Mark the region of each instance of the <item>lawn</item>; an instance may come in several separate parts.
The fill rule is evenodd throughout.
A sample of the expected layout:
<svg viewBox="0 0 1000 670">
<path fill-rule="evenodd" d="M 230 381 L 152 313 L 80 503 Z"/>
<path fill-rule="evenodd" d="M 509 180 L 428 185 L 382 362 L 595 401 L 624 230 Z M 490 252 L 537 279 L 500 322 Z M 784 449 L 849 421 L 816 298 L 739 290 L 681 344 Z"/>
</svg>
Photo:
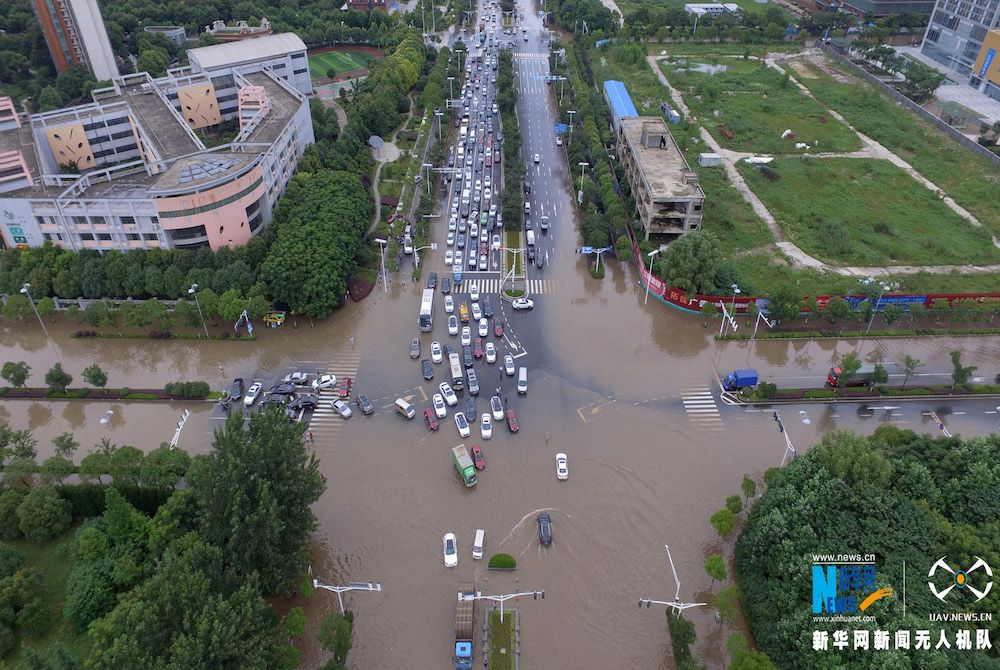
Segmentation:
<svg viewBox="0 0 1000 670">
<path fill-rule="evenodd" d="M 756 44 L 701 42 L 686 42 L 660 43 L 652 42 L 647 45 L 648 54 L 653 55 L 659 55 L 665 51 L 667 55 L 675 55 L 736 56 L 754 56 L 759 58 L 772 53 L 799 53 L 802 49 L 801 43 L 791 42 L 776 44 Z"/>
<path fill-rule="evenodd" d="M 853 151 L 862 148 L 859 137 L 780 73 L 756 60 L 704 56 L 694 61 L 680 56 L 659 62 L 672 86 L 682 92 L 685 102 L 721 145 L 732 150 L 761 153 L 804 153 L 811 149 L 796 149 L 796 143 L 807 143 L 813 151 Z M 702 66 L 726 69 L 712 74 L 694 70 Z M 782 139 L 781 135 L 787 128 L 794 133 L 794 138 Z"/>
<path fill-rule="evenodd" d="M 887 161 L 872 159 L 833 159 L 788 158 L 776 160 L 768 166 L 769 170 L 760 170 L 741 162 L 738 168 L 748 184 L 773 214 L 790 238 L 810 255 L 835 264 L 875 266 L 899 264 L 928 265 L 968 263 L 985 264 L 1000 262 L 1000 250 L 993 246 L 987 230 L 975 227 L 950 210 L 929 190 L 920 185 L 902 170 Z"/>
<path fill-rule="evenodd" d="M 511 670 L 515 669 L 514 635 L 515 613 L 506 611 L 501 625 L 499 610 L 492 610 L 489 615 L 489 623 L 488 638 L 489 648 L 487 652 L 489 662 L 488 667 L 492 670 Z"/>
<path fill-rule="evenodd" d="M 842 82 L 808 62 L 806 68 L 813 77 L 797 77 L 823 104 L 843 115 L 854 127 L 882 144 L 905 160 L 975 216 L 996 234 L 1000 235 L 1000 210 L 997 206 L 997 195 L 1000 191 L 1000 170 L 995 165 L 963 148 L 926 122 L 877 92 L 869 85 L 829 63 L 827 68 L 846 81 Z"/>
<path fill-rule="evenodd" d="M 328 70 L 332 68 L 338 75 L 349 71 L 365 69 L 373 58 L 370 54 L 352 51 L 332 51 L 323 53 L 307 55 L 312 78 L 326 77 Z"/>
</svg>

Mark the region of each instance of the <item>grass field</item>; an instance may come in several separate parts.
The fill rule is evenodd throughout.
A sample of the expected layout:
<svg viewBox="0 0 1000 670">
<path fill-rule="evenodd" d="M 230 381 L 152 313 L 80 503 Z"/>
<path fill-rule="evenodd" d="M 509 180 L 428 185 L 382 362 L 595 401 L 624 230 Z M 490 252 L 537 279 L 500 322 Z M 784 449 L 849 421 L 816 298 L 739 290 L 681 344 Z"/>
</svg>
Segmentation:
<svg viewBox="0 0 1000 670">
<path fill-rule="evenodd" d="M 763 153 L 806 153 L 795 147 L 796 143 L 806 143 L 815 151 L 853 151 L 862 148 L 858 136 L 775 70 L 765 66 L 760 61 L 729 58 L 699 57 L 695 62 L 685 59 L 661 61 L 660 65 L 671 84 L 683 93 L 685 102 L 722 146 L 733 150 Z M 696 72 L 692 68 L 705 65 L 727 69 L 715 74 Z M 781 139 L 781 133 L 788 128 L 795 134 L 795 139 Z M 732 139 L 728 138 L 720 125 L 732 132 Z"/>
<path fill-rule="evenodd" d="M 771 180 L 766 173 L 744 163 L 738 168 L 749 186 L 762 200 L 791 239 L 810 255 L 834 264 L 875 266 L 892 265 L 987 264 L 1000 262 L 1000 250 L 993 246 L 987 229 L 975 227 L 950 210 L 929 190 L 920 185 L 902 170 L 887 161 L 871 159 L 789 159 L 776 159 L 769 167 L 780 178 Z"/>
<path fill-rule="evenodd" d="M 489 612 L 489 629 L 488 638 L 489 642 L 488 657 L 488 667 L 492 670 L 511 670 L 515 667 L 514 642 L 514 612 L 505 612 L 503 623 L 501 624 L 499 610 Z"/>
<path fill-rule="evenodd" d="M 365 69 L 373 58 L 370 54 L 366 53 L 350 51 L 331 51 L 318 54 L 310 54 L 308 58 L 311 75 L 315 79 L 327 76 L 328 70 L 332 68 L 338 74 L 354 70 Z"/>
</svg>

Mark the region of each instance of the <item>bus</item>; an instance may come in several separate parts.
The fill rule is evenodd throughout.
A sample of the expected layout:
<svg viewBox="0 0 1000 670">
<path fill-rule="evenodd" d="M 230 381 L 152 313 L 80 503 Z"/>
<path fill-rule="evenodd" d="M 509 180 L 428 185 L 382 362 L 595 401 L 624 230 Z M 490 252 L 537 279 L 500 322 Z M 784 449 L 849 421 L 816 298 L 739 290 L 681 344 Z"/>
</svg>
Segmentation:
<svg viewBox="0 0 1000 670">
<path fill-rule="evenodd" d="M 421 302 L 420 312 L 418 320 L 418 324 L 422 332 L 430 332 L 432 329 L 432 317 L 434 289 L 424 289 Z"/>
<path fill-rule="evenodd" d="M 449 360 L 451 371 L 451 385 L 454 390 L 462 390 L 464 386 L 463 368 L 459 357 L 457 353 L 453 352 L 449 354 Z"/>
</svg>

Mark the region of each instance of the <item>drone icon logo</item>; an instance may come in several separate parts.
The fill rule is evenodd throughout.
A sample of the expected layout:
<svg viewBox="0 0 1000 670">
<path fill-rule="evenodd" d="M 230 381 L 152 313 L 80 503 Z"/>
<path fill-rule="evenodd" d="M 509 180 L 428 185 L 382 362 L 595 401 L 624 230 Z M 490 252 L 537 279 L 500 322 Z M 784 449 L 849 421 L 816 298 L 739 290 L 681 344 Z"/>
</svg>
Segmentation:
<svg viewBox="0 0 1000 670">
<path fill-rule="evenodd" d="M 939 568 L 953 574 L 952 584 L 940 590 L 935 585 L 932 581 L 928 581 L 928 586 L 930 590 L 942 603 L 953 589 L 968 590 L 976 596 L 976 602 L 980 601 L 989 594 L 993 586 L 993 572 L 990 566 L 980 557 L 976 556 L 976 561 L 968 570 L 954 569 L 945 561 L 946 557 L 942 557 L 935 562 L 928 573 L 929 580 L 933 578 Z M 981 591 L 970 584 L 970 574 L 982 567 L 989 580 Z"/>
</svg>

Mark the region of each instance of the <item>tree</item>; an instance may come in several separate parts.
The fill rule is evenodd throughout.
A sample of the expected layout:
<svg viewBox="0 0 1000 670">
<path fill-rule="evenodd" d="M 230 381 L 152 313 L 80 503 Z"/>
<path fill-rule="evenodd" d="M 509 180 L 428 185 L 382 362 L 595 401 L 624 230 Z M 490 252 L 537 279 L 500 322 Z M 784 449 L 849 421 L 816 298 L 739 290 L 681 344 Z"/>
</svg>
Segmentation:
<svg viewBox="0 0 1000 670">
<path fill-rule="evenodd" d="M 856 376 L 862 365 L 861 361 L 856 352 L 848 352 L 841 357 L 839 364 L 841 371 L 837 379 L 837 388 L 845 388 L 852 378 Z"/>
<path fill-rule="evenodd" d="M 707 327 L 710 319 L 714 318 L 718 314 L 719 310 L 718 306 L 712 301 L 708 300 L 702 305 L 701 312 L 704 318 L 703 321 L 703 327 Z"/>
<path fill-rule="evenodd" d="M 827 302 L 826 311 L 829 316 L 831 324 L 847 318 L 851 311 L 850 305 L 843 297 L 837 296 L 832 298 Z"/>
<path fill-rule="evenodd" d="M 883 320 L 886 325 L 891 325 L 899 319 L 902 315 L 903 311 L 901 307 L 895 303 L 888 303 L 883 306 L 882 311 Z"/>
<path fill-rule="evenodd" d="M 0 539 L 5 540 L 15 540 L 23 537 L 23 533 L 21 529 L 19 517 L 17 515 L 17 510 L 27 493 L 23 489 L 7 488 L 0 496 Z"/>
<path fill-rule="evenodd" d="M 253 416 L 245 429 L 242 415 L 232 415 L 224 429 L 216 433 L 214 448 L 209 455 L 197 461 L 188 472 L 189 487 L 199 504 L 201 533 L 205 540 L 223 551 L 228 560 L 223 567 L 226 578 L 241 581 L 256 571 L 266 594 L 283 592 L 300 571 L 305 560 L 310 536 L 317 523 L 309 506 L 318 499 L 324 488 L 315 456 L 306 452 L 302 436 L 305 426 L 290 424 L 280 411 L 270 411 Z"/>
<path fill-rule="evenodd" d="M 55 455 L 42 462 L 40 470 L 43 481 L 50 484 L 55 483 L 62 484 L 65 478 L 74 472 L 75 468 L 72 462 L 63 456 Z"/>
<path fill-rule="evenodd" d="M 13 387 L 25 387 L 26 381 L 30 374 L 31 368 L 26 362 L 6 362 L 0 370 L 0 376 L 8 382 Z"/>
<path fill-rule="evenodd" d="M 682 236 L 668 246 L 666 253 L 662 254 L 657 265 L 661 276 L 668 285 L 690 293 L 712 294 L 715 287 L 715 276 L 723 262 L 723 257 L 716 239 L 713 235 L 699 230 Z"/>
<path fill-rule="evenodd" d="M 735 522 L 734 516 L 731 510 L 725 508 L 718 511 L 711 516 L 710 521 L 713 526 L 721 537 L 725 538 L 730 534 L 733 529 Z"/>
<path fill-rule="evenodd" d="M 904 362 L 904 379 L 903 388 L 905 389 L 908 380 L 915 372 L 918 368 L 924 365 L 919 359 L 906 354 Z"/>
<path fill-rule="evenodd" d="M 729 666 L 729 670 L 777 670 L 777 667 L 764 652 L 758 651 L 742 650 L 733 655 L 732 663 Z"/>
<path fill-rule="evenodd" d="M 734 515 L 739 514 L 742 510 L 743 505 L 740 500 L 738 495 L 734 495 L 727 497 L 726 506 Z"/>
<path fill-rule="evenodd" d="M 116 601 L 116 589 L 110 574 L 110 566 L 108 561 L 92 561 L 80 560 L 74 566 L 66 583 L 66 598 L 64 608 L 64 616 L 72 622 L 77 631 L 84 632 L 93 621 L 105 615 L 114 608 Z"/>
<path fill-rule="evenodd" d="M 33 313 L 30 302 L 27 297 L 18 293 L 9 296 L 6 303 L 3 308 L 3 314 L 6 319 L 13 321 L 18 321 L 22 320 Z"/>
<path fill-rule="evenodd" d="M 875 364 L 873 372 L 873 381 L 877 384 L 884 384 L 888 382 L 888 373 L 886 369 L 883 365 L 879 364 Z"/>
<path fill-rule="evenodd" d="M 748 474 L 744 474 L 741 484 L 742 491 L 745 497 L 745 503 L 748 502 L 749 498 L 756 495 L 757 487 L 755 480 Z"/>
<path fill-rule="evenodd" d="M 142 451 L 135 447 L 128 445 L 123 445 L 114 451 L 108 462 L 109 473 L 116 484 L 134 486 L 139 484 L 145 456 Z"/>
<path fill-rule="evenodd" d="M 328 614 L 322 621 L 320 632 L 318 636 L 324 648 L 332 652 L 334 661 L 341 664 L 346 663 L 346 659 L 352 645 L 353 617 L 353 612 L 347 610 L 343 615 L 335 613 Z"/>
<path fill-rule="evenodd" d="M 715 580 L 722 581 L 727 578 L 727 571 L 723 557 L 719 554 L 712 554 L 705 560 L 704 567 L 706 572 L 712 579 L 712 586 Z"/>
<path fill-rule="evenodd" d="M 17 508 L 17 514 L 20 524 L 20 528 L 25 537 L 31 540 L 42 541 L 49 540 L 63 533 L 68 528 L 71 521 L 71 506 L 69 502 L 60 497 L 52 486 L 39 486 L 31 490 Z"/>
<path fill-rule="evenodd" d="M 925 316 L 926 312 L 926 306 L 921 303 L 910 303 L 907 308 L 910 318 L 911 323 L 913 323 Z"/>
<path fill-rule="evenodd" d="M 776 319 L 780 322 L 791 321 L 798 317 L 802 306 L 801 296 L 797 295 L 791 288 L 784 285 L 781 285 L 768 296 L 767 312 L 772 318 Z"/>
<path fill-rule="evenodd" d="M 170 56 L 165 50 L 158 48 L 152 48 L 143 51 L 139 55 L 136 68 L 140 72 L 147 72 L 154 77 L 165 75 L 170 62 Z"/>
<path fill-rule="evenodd" d="M 108 381 L 107 373 L 95 362 L 83 370 L 83 378 L 85 382 L 95 387 L 99 387 L 103 390 L 105 389 Z"/>
<path fill-rule="evenodd" d="M 143 461 L 141 471 L 141 479 L 143 486 L 152 488 L 165 489 L 171 489 L 175 487 L 186 473 L 191 463 L 191 458 L 184 450 L 172 448 L 169 444 L 163 443 L 155 450 L 146 455 Z"/>
<path fill-rule="evenodd" d="M 739 599 L 739 591 L 737 585 L 733 584 L 721 589 L 715 596 L 713 603 L 720 615 L 723 621 L 731 623 L 736 620 L 740 608 Z"/>
<path fill-rule="evenodd" d="M 64 105 L 62 97 L 57 89 L 53 86 L 47 86 L 41 90 L 38 99 L 39 107 L 40 111 L 49 111 L 61 108 Z"/>
<path fill-rule="evenodd" d="M 953 370 L 952 374 L 953 384 L 952 389 L 960 384 L 964 384 L 968 382 L 972 375 L 978 368 L 977 366 L 962 366 L 961 357 L 961 352 L 956 350 L 949 353 L 953 366 Z"/>
<path fill-rule="evenodd" d="M 66 388 L 72 383 L 73 377 L 64 371 L 60 363 L 56 362 L 53 366 L 45 375 L 45 381 L 49 392 L 66 392 Z"/>
<path fill-rule="evenodd" d="M 72 433 L 65 432 L 52 439 L 55 447 L 55 451 L 56 455 L 61 456 L 71 461 L 80 444 L 75 438 Z"/>
</svg>

